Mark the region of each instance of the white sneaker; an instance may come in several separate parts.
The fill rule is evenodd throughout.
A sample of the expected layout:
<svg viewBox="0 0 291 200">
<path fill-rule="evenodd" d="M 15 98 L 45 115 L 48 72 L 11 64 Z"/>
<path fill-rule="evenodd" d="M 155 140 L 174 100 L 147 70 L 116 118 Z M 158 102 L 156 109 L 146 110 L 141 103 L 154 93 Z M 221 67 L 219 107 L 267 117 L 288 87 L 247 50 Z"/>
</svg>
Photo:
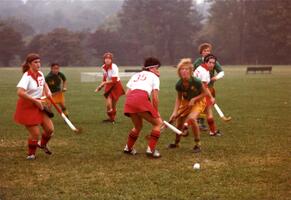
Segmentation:
<svg viewBox="0 0 291 200">
<path fill-rule="evenodd" d="M 154 158 L 160 158 L 161 156 L 161 155 L 158 150 L 155 149 L 154 151 L 151 150 L 149 146 L 148 145 L 146 152 L 147 156 Z"/>
<path fill-rule="evenodd" d="M 123 151 L 124 151 L 124 153 L 132 155 L 136 155 L 137 153 L 137 152 L 133 147 L 131 150 L 129 149 L 127 143 L 126 145 Z"/>
<path fill-rule="evenodd" d="M 27 158 L 25 159 L 30 160 L 35 160 L 36 158 L 36 156 L 32 154 L 32 155 L 27 156 Z"/>
</svg>

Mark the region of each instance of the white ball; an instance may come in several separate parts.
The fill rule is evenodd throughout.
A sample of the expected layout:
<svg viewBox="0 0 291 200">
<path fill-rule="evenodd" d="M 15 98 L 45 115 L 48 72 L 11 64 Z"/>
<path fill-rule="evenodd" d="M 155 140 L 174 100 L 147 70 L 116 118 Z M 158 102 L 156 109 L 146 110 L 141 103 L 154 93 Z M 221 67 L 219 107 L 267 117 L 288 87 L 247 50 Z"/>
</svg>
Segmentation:
<svg viewBox="0 0 291 200">
<path fill-rule="evenodd" d="M 200 169 L 200 164 L 199 163 L 195 163 L 193 166 L 193 169 Z"/>
</svg>

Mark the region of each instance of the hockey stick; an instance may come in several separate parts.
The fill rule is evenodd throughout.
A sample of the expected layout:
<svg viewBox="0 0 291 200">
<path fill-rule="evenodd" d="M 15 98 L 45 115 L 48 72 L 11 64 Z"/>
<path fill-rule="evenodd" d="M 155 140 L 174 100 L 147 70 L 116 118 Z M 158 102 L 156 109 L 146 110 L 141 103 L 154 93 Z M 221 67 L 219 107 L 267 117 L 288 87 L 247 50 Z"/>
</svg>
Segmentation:
<svg viewBox="0 0 291 200">
<path fill-rule="evenodd" d="M 232 118 L 229 116 L 228 117 L 224 116 L 223 112 L 222 111 L 216 103 L 215 102 L 214 107 L 215 109 L 224 122 L 227 122 L 231 121 Z"/>
<path fill-rule="evenodd" d="M 52 98 L 53 97 L 43 97 L 40 99 L 45 99 L 45 98 L 49 99 L 49 100 L 53 105 L 57 111 L 59 113 L 66 123 L 71 129 L 72 130 L 77 133 L 80 133 L 81 131 L 81 129 L 80 128 L 76 128 L 72 123 L 66 116 L 62 111 L 56 104 Z"/>
</svg>

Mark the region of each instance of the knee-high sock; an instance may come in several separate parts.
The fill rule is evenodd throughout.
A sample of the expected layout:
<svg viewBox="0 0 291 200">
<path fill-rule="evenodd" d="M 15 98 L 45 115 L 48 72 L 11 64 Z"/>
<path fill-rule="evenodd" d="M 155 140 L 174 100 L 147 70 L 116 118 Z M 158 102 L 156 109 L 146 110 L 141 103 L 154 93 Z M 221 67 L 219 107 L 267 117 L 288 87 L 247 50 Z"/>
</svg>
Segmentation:
<svg viewBox="0 0 291 200">
<path fill-rule="evenodd" d="M 28 139 L 28 155 L 35 155 L 37 147 L 37 144 L 38 140 L 32 139 Z"/>
<path fill-rule="evenodd" d="M 156 145 L 158 140 L 160 136 L 160 131 L 152 130 L 150 135 L 150 139 L 148 143 L 148 145 L 152 151 L 155 150 Z"/>
<path fill-rule="evenodd" d="M 132 149 L 132 148 L 134 145 L 138 137 L 139 134 L 140 133 L 135 130 L 132 130 L 129 132 L 128 139 L 127 143 L 128 149 Z"/>
<path fill-rule="evenodd" d="M 213 133 L 214 133 L 218 130 L 216 130 L 216 126 L 213 118 L 208 118 L 207 120 L 209 127 L 210 131 Z"/>
<path fill-rule="evenodd" d="M 109 111 L 107 111 L 107 114 L 110 120 L 113 121 L 114 121 L 115 117 L 114 110 L 112 109 Z"/>
<path fill-rule="evenodd" d="M 51 138 L 51 134 L 49 134 L 45 132 L 43 132 L 41 140 L 41 146 L 46 146 L 46 145 L 50 139 Z"/>
</svg>

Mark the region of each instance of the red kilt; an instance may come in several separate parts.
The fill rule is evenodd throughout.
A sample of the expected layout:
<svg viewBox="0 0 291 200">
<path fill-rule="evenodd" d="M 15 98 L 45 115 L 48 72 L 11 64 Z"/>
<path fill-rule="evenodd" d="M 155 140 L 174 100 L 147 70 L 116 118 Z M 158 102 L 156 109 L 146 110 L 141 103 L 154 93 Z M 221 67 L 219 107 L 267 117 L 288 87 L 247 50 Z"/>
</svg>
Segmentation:
<svg viewBox="0 0 291 200">
<path fill-rule="evenodd" d="M 119 97 L 125 94 L 125 92 L 122 85 L 120 81 L 119 81 L 115 83 L 106 84 L 104 91 L 104 95 L 106 99 L 109 96 L 113 99 L 111 100 L 118 101 Z"/>
<path fill-rule="evenodd" d="M 129 92 L 126 97 L 124 109 L 124 114 L 129 117 L 130 112 L 131 113 L 135 113 L 148 112 L 153 116 L 151 117 L 158 118 L 159 116 L 159 115 L 157 111 L 153 106 L 146 91 L 140 90 L 133 90 Z"/>
<path fill-rule="evenodd" d="M 14 118 L 15 122 L 23 125 L 27 125 L 28 126 L 41 124 L 43 121 L 43 113 L 34 103 L 29 100 L 23 98 L 19 98 L 17 102 L 16 109 L 16 113 L 15 111 Z"/>
</svg>

